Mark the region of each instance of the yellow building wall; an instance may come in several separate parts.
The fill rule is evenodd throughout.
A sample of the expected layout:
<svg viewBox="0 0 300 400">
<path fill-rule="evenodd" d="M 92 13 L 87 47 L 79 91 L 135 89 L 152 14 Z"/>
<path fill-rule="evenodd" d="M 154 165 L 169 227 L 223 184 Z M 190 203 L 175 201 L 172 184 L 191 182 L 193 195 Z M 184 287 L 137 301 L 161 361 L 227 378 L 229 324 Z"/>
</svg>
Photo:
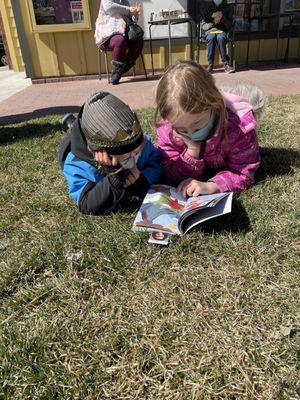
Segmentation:
<svg viewBox="0 0 300 400">
<path fill-rule="evenodd" d="M 58 77 L 91 74 L 96 74 L 98 70 L 97 48 L 94 41 L 94 28 L 100 2 L 99 0 L 88 0 L 90 12 L 91 24 L 91 29 L 87 30 L 54 32 L 33 32 L 27 1 L 23 0 L 19 0 L 20 9 L 22 16 L 26 38 L 29 49 L 33 70 L 33 78 Z M 254 40 L 250 42 L 249 53 L 249 61 L 258 61 L 271 60 L 275 58 L 276 46 L 276 39 L 268 40 Z M 168 46 L 156 46 L 154 41 L 153 51 L 154 65 L 155 69 L 164 69 L 168 63 Z M 172 48 L 172 61 L 174 62 L 178 59 L 182 59 L 189 58 L 189 45 L 181 45 L 175 44 Z M 247 45 L 247 41 L 241 41 L 236 43 L 236 59 L 237 63 L 244 63 L 246 58 Z M 147 70 L 151 70 L 150 46 L 146 44 L 144 50 L 144 57 Z M 290 52 L 290 57 L 297 57 L 298 39 L 291 39 Z M 200 54 L 200 63 L 206 66 L 206 46 L 201 43 Z M 283 59 L 285 50 L 286 39 L 281 39 L 279 47 L 279 59 Z M 142 65 L 139 58 L 136 68 L 137 73 L 142 72 Z M 101 58 L 102 72 L 105 72 L 105 67 L 104 56 L 101 52 Z M 216 64 L 220 63 L 218 52 L 216 50 Z M 8 4 L 11 0 L 1 0 Z M 194 52 L 196 56 L 196 48 Z"/>
<path fill-rule="evenodd" d="M 30 57 L 32 61 L 33 73 L 32 78 L 53 77 L 87 74 L 95 73 L 97 70 L 97 50 L 93 36 L 94 25 L 97 15 L 99 4 L 99 0 L 90 0 L 89 3 L 92 25 L 92 30 L 56 32 L 33 32 L 28 5 L 25 0 L 19 0 L 20 9 L 24 26 L 27 44 L 29 48 Z"/>
<path fill-rule="evenodd" d="M 11 2 L 10 0 L 0 0 L 0 12 L 2 17 L 3 25 L 5 33 L 11 61 L 12 67 L 14 71 L 19 72 L 24 71 L 24 65 L 17 31 L 13 12 Z"/>
</svg>

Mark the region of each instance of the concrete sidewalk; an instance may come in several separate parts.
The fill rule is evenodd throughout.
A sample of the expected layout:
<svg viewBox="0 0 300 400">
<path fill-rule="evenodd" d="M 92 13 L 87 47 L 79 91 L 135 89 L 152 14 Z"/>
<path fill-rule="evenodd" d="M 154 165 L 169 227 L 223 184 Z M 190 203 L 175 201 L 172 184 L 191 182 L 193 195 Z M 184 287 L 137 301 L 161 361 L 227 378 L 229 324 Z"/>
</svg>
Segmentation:
<svg viewBox="0 0 300 400">
<path fill-rule="evenodd" d="M 154 107 L 155 101 L 155 88 L 157 84 L 159 76 L 153 77 L 149 73 L 149 80 L 145 81 L 143 76 L 137 77 L 128 77 L 122 78 L 121 83 L 115 86 L 109 85 L 105 77 L 100 81 L 96 79 L 74 81 L 32 85 L 5 100 L 0 103 L 0 125 L 22 121 L 50 114 L 62 114 L 69 111 L 74 112 L 78 111 L 87 96 L 93 91 L 102 90 L 111 92 L 127 103 L 133 108 L 137 108 Z M 226 74 L 222 71 L 216 71 L 213 75 L 218 86 L 222 84 L 229 84 L 242 81 L 254 83 L 265 91 L 269 95 L 279 95 L 300 94 L 300 64 L 283 64 L 275 68 L 266 66 L 255 69 L 242 70 L 233 74 Z"/>
<path fill-rule="evenodd" d="M 27 79 L 24 72 L 16 72 L 9 70 L 9 66 L 0 67 L 0 102 L 5 100 L 24 89 L 31 85 L 31 79 Z"/>
</svg>

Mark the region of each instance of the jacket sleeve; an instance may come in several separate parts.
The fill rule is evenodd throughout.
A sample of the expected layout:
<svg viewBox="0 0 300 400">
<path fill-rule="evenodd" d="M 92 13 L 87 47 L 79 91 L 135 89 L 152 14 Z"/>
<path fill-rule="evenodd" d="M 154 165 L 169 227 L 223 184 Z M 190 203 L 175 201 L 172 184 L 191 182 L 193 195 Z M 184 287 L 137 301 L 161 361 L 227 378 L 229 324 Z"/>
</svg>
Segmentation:
<svg viewBox="0 0 300 400">
<path fill-rule="evenodd" d="M 233 10 L 230 4 L 223 6 L 222 15 L 223 13 L 222 18 L 220 22 L 220 26 L 223 27 L 225 27 L 225 31 L 228 32 L 230 32 L 232 28 L 233 14 Z M 218 24 L 217 25 L 218 27 Z"/>
<path fill-rule="evenodd" d="M 153 144 L 150 139 L 147 139 L 145 147 L 145 161 L 141 167 L 141 173 L 146 179 L 150 188 L 151 184 L 152 185 L 160 182 L 162 176 L 162 172 L 161 159 L 160 154 L 158 150 Z"/>
<path fill-rule="evenodd" d="M 203 21 L 206 23 L 213 23 L 212 14 L 212 7 L 208 4 L 203 2 L 203 6 L 202 4 L 203 10 Z"/>
<path fill-rule="evenodd" d="M 96 184 L 88 183 L 85 187 L 80 197 L 79 204 L 79 209 L 82 213 L 86 214 L 99 215 L 106 215 L 114 210 L 124 194 L 124 184 L 120 178 L 116 175 L 108 175 L 102 180 Z"/>
<path fill-rule="evenodd" d="M 259 148 L 255 129 L 246 133 L 239 130 L 240 131 L 236 134 L 227 142 L 225 150 L 227 165 L 226 170 L 220 172 L 210 179 L 208 181 L 216 183 L 219 188 L 220 192 L 226 192 L 230 191 L 235 192 L 240 192 L 248 188 L 254 181 L 254 175 L 260 164 Z"/>
<path fill-rule="evenodd" d="M 129 2 L 125 2 L 129 4 L 127 5 L 122 5 L 110 0 L 102 0 L 102 5 L 105 12 L 109 14 L 112 13 L 117 13 L 123 15 L 129 15 L 130 9 Z"/>
<path fill-rule="evenodd" d="M 169 131 L 168 133 L 166 127 L 157 127 L 157 133 L 158 137 L 157 146 L 160 152 L 162 159 L 162 163 L 164 174 L 170 184 L 175 185 L 179 184 L 183 180 L 189 178 L 198 179 L 204 169 L 204 163 L 202 159 L 198 159 L 189 155 L 186 151 L 186 146 L 183 141 L 178 141 L 178 146 L 170 140 Z"/>
<path fill-rule="evenodd" d="M 124 176 L 115 174 L 105 176 L 95 173 L 98 171 L 94 167 L 83 161 L 77 161 L 68 156 L 64 164 L 63 170 L 69 189 L 70 195 L 76 203 L 80 211 L 85 214 L 99 215 L 111 213 L 124 195 Z"/>
</svg>

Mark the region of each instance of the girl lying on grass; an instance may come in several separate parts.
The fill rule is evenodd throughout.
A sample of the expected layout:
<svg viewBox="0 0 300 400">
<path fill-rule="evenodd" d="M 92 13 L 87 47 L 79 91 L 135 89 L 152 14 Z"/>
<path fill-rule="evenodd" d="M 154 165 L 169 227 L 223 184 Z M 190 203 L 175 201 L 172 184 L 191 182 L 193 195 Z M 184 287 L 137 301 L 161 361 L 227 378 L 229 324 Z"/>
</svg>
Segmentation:
<svg viewBox="0 0 300 400">
<path fill-rule="evenodd" d="M 191 61 L 182 61 L 169 68 L 158 83 L 156 95 L 157 108 L 156 115 L 160 115 L 162 119 L 157 125 L 158 147 L 162 156 L 162 162 L 165 175 L 170 184 L 177 185 L 177 189 L 183 196 L 197 196 L 201 194 L 210 194 L 229 191 L 240 192 L 246 189 L 253 183 L 255 173 L 260 163 L 259 147 L 256 132 L 257 123 L 256 118 L 261 113 L 266 99 L 263 93 L 256 87 L 249 85 L 239 85 L 223 92 L 218 90 L 211 75 L 198 64 Z"/>
</svg>

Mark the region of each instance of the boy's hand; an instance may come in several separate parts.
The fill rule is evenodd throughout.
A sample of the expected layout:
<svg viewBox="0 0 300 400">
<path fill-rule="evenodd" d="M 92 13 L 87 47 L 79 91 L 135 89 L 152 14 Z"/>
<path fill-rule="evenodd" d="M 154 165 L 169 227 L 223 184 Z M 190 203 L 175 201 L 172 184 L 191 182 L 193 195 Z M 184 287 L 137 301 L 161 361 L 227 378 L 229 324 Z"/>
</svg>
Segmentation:
<svg viewBox="0 0 300 400">
<path fill-rule="evenodd" d="M 199 158 L 200 153 L 201 143 L 197 142 L 193 142 L 192 140 L 187 137 L 183 135 L 178 134 L 174 129 L 173 131 L 173 136 L 179 138 L 186 144 L 187 148 L 187 153 L 191 156 L 197 158 Z"/>
<path fill-rule="evenodd" d="M 112 166 L 116 166 L 118 165 L 118 161 L 116 157 L 114 156 L 110 156 L 107 152 L 103 150 L 98 150 L 100 151 L 95 151 L 94 156 L 95 160 L 100 164 L 103 165 Z"/>
<path fill-rule="evenodd" d="M 201 194 L 209 194 L 218 193 L 219 189 L 217 185 L 213 182 L 203 182 L 190 178 L 183 180 L 178 186 L 176 190 L 178 192 L 184 197 L 190 196 L 191 197 L 195 197 L 200 195 Z"/>
<path fill-rule="evenodd" d="M 126 177 L 124 186 L 127 187 L 133 184 L 137 181 L 140 176 L 140 172 L 136 166 L 134 168 L 130 169 L 130 172 Z"/>
</svg>

